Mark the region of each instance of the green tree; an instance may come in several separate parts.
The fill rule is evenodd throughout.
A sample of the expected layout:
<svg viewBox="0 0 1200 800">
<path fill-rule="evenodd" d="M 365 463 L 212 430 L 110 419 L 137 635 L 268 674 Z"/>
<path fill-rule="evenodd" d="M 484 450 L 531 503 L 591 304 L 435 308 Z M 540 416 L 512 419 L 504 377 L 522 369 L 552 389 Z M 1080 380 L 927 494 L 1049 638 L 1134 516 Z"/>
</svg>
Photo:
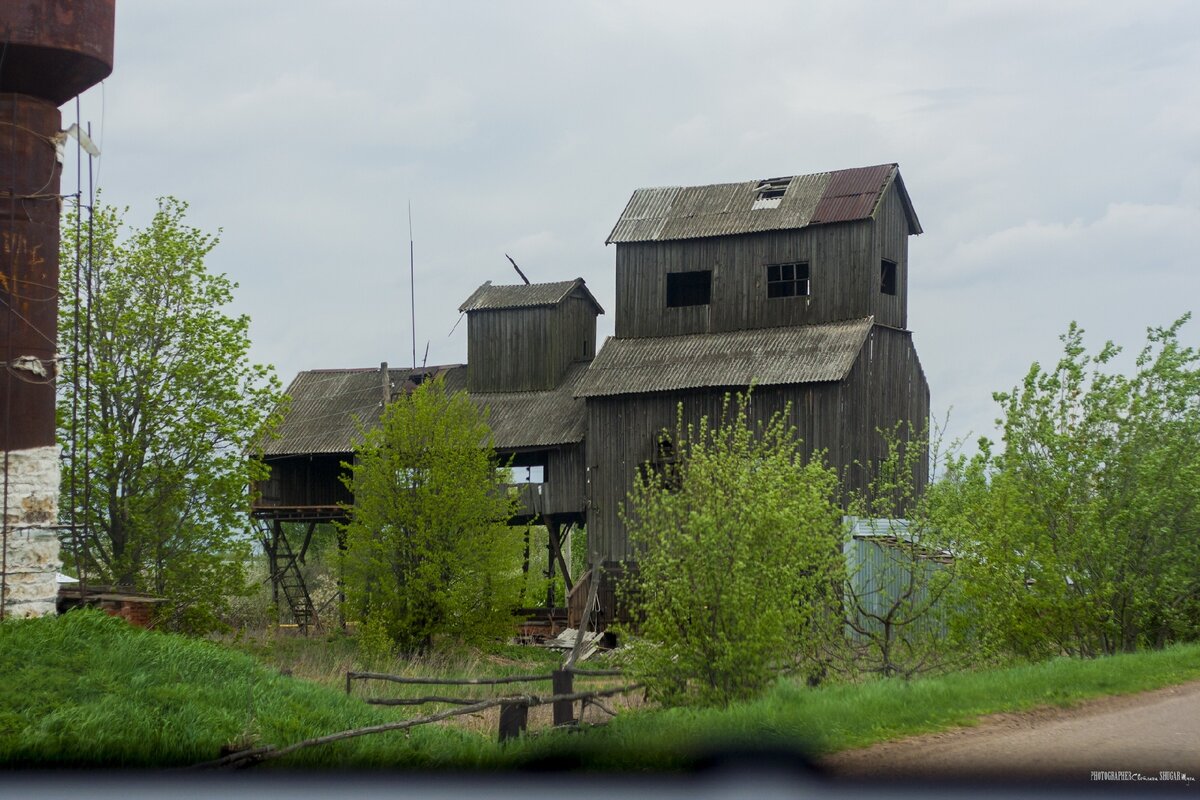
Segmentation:
<svg viewBox="0 0 1200 800">
<path fill-rule="evenodd" d="M 346 481 L 355 499 L 346 531 L 345 588 L 350 614 L 376 632 L 381 630 L 403 652 L 427 651 L 439 636 L 460 642 L 481 643 L 511 632 L 514 612 L 520 598 L 523 529 L 506 525 L 516 509 L 493 449 L 486 421 L 464 392 L 449 392 L 441 379 L 423 382 L 415 391 L 388 404 L 377 427 L 365 432 Z"/>
<path fill-rule="evenodd" d="M 62 264 L 73 264 L 77 251 L 91 256 L 91 277 L 80 290 L 70 269 L 64 269 L 59 332 L 64 361 L 59 407 L 59 438 L 69 457 L 63 464 L 63 518 L 87 532 L 73 558 L 93 582 L 124 584 L 168 598 L 163 620 L 176 628 L 211 629 L 231 596 L 246 591 L 244 568 L 250 546 L 248 486 L 262 468 L 248 456 L 253 440 L 272 423 L 280 389 L 271 369 L 249 362 L 248 317 L 225 313 L 237 284 L 206 269 L 205 260 L 219 240 L 185 223 L 186 203 L 168 197 L 161 199 L 148 227 L 126 229 L 116 208 L 97 206 L 89 225 L 91 241 L 77 241 L 75 212 L 69 213 L 63 225 Z M 75 550 L 76 538 L 65 532 L 63 546 Z"/>
<path fill-rule="evenodd" d="M 824 653 L 818 632 L 830 629 L 824 618 L 836 613 L 836 594 L 841 582 L 841 516 L 836 473 L 817 458 L 806 462 L 795 430 L 782 413 L 765 423 L 748 419 L 749 394 L 726 399 L 720 421 L 702 418 L 698 425 L 683 425 L 682 410 L 671 442 L 677 459 L 667 470 L 646 468 L 643 481 L 634 484 L 624 515 L 638 566 L 623 591 L 636 623 L 628 656 L 630 672 L 646 681 L 652 695 L 665 702 L 722 705 L 756 695 L 774 679 L 780 666 L 811 668 Z"/>
<path fill-rule="evenodd" d="M 1119 349 L 1109 342 L 1094 356 L 1085 351 L 1082 331 L 1073 323 L 1063 337 L 1064 354 L 1052 371 L 1034 363 L 1020 386 L 994 396 L 1002 407 L 1003 452 L 984 439 L 976 456 L 952 462 L 944 479 L 933 488 L 930 499 L 941 527 L 955 537 L 967 615 L 961 626 L 1000 652 L 1036 658 L 1064 653 L 1089 657 L 1196 638 L 1200 631 L 1200 353 L 1178 341 L 1186 316 L 1165 328 L 1152 328 L 1130 376 L 1113 369 Z"/>
</svg>

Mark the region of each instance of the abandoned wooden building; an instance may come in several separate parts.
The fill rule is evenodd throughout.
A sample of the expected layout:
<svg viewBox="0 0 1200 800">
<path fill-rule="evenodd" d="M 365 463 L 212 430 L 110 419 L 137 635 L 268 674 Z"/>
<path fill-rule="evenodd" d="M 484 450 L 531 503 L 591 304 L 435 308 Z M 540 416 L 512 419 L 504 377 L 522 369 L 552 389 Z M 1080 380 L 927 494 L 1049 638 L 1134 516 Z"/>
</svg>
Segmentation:
<svg viewBox="0 0 1200 800">
<path fill-rule="evenodd" d="M 370 423 L 397 389 L 441 373 L 450 388 L 461 388 L 489 412 L 497 449 L 537 476 L 523 487 L 524 509 L 516 524 L 536 518 L 552 527 L 551 554 L 562 569 L 561 531 L 571 525 L 587 524 L 589 575 L 604 575 L 632 556 L 619 509 L 644 464 L 672 457 L 661 434 L 674 429 L 679 407 L 686 423 L 719 416 L 724 395 L 755 386 L 752 416 L 765 419 L 787 407 L 809 453 L 823 450 L 849 490 L 864 490 L 870 465 L 886 453 L 885 431 L 904 423 L 920 430 L 929 416 L 929 390 L 907 326 L 908 237 L 922 231 L 896 164 L 720 185 L 642 189 L 634 193 L 607 240 L 616 246 L 616 332 L 596 353 L 595 316 L 603 312 L 582 281 L 512 286 L 481 285 L 459 308 L 468 316 L 468 364 L 413 370 L 323 370 L 301 373 L 289 388 L 292 409 L 265 455 L 272 470 L 253 512 L 263 520 L 334 519 L 350 499 L 337 477 L 340 462 L 350 459 L 358 422 Z M 600 608 L 610 618 L 615 608 L 610 581 L 601 581 Z M 919 488 L 928 479 L 923 469 L 915 478 Z"/>
<path fill-rule="evenodd" d="M 481 285 L 459 309 L 468 319 L 469 363 L 410 369 L 381 368 L 316 370 L 300 373 L 287 389 L 291 405 L 277 436 L 263 444 L 263 455 L 271 474 L 258 485 L 252 513 L 259 522 L 279 601 L 285 601 L 296 624 L 307 626 L 316 612 L 299 570 L 317 523 L 344 521 L 353 498 L 341 479 L 363 429 L 377 421 L 385 404 L 430 379 L 441 378 L 451 391 L 465 390 L 480 409 L 487 409 L 494 447 L 502 460 L 511 464 L 519 491 L 520 509 L 510 524 L 526 525 L 535 521 L 548 529 L 551 578 L 557 565 L 569 591 L 573 586 L 563 546 L 573 526 L 586 523 L 584 440 L 586 430 L 585 401 L 577 396 L 579 385 L 595 352 L 596 316 L 604 312 L 581 279 L 561 282 L 513 286 Z M 298 542 L 292 542 L 284 523 L 303 523 Z M 555 604 L 551 593 L 546 605 Z"/>
</svg>

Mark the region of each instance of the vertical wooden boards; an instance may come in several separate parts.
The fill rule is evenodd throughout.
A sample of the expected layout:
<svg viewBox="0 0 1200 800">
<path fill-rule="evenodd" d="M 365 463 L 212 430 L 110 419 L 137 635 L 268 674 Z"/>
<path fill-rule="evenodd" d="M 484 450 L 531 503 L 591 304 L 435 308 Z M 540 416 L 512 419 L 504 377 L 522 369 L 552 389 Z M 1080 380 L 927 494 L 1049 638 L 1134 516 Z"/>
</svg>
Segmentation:
<svg viewBox="0 0 1200 800">
<path fill-rule="evenodd" d="M 623 338 L 676 335 L 822 323 L 869 316 L 875 311 L 879 267 L 875 243 L 875 225 L 870 220 L 801 229 L 676 241 L 617 244 L 617 299 L 616 336 Z M 709 305 L 668 308 L 666 304 L 666 274 L 699 270 L 712 270 L 712 293 Z M 808 262 L 811 278 L 809 296 L 767 298 L 767 264 Z"/>
</svg>

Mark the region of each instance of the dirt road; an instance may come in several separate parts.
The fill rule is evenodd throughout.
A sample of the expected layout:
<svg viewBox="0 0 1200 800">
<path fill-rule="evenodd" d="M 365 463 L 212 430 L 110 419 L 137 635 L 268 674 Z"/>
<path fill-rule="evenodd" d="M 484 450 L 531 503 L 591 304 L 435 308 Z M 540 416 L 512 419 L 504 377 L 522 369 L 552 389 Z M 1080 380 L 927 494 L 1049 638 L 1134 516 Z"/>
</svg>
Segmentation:
<svg viewBox="0 0 1200 800">
<path fill-rule="evenodd" d="M 883 743 L 864 749 L 841 752 L 821 762 L 832 775 L 868 779 L 934 779 L 1003 780 L 1128 781 L 1155 779 L 1200 790 L 1200 681 L 1140 694 L 1099 699 L 1071 709 L 1046 709 L 1022 713 L 993 715 L 982 719 L 978 726 Z"/>
</svg>

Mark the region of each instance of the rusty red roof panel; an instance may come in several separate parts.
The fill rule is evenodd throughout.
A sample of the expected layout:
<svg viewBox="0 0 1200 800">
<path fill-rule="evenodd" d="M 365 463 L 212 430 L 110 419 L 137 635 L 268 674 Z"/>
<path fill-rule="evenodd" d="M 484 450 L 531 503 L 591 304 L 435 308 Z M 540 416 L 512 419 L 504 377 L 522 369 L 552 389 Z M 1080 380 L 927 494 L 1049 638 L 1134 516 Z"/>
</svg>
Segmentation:
<svg viewBox="0 0 1200 800">
<path fill-rule="evenodd" d="M 875 166 L 842 170 L 831 173 L 829 182 L 814 212 L 811 224 L 853 221 L 872 217 L 877 204 L 897 168 L 895 163 Z"/>
</svg>

